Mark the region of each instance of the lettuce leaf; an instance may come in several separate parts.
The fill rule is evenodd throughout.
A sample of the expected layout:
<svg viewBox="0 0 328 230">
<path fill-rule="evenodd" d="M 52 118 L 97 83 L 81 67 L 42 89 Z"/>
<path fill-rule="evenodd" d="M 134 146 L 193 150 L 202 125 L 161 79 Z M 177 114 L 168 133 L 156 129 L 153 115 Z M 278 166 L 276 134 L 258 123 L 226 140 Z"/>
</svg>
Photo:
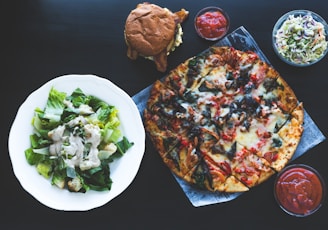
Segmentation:
<svg viewBox="0 0 328 230">
<path fill-rule="evenodd" d="M 50 120 L 51 121 L 58 122 L 61 120 L 61 116 L 64 110 L 65 106 L 64 101 L 66 97 L 66 93 L 57 91 L 57 90 L 52 87 L 50 90 L 46 106 L 44 112 L 44 118 L 46 118 Z"/>
</svg>

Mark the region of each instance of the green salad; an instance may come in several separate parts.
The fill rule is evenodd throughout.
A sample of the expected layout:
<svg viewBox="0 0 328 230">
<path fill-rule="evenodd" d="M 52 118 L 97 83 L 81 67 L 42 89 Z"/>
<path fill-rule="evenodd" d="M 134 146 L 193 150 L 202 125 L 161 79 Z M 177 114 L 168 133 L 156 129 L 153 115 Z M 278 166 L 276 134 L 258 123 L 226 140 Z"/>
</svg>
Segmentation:
<svg viewBox="0 0 328 230">
<path fill-rule="evenodd" d="M 94 96 L 86 95 L 80 88 L 76 88 L 71 95 L 59 91 L 52 87 L 49 93 L 45 108 L 36 108 L 32 121 L 34 131 L 30 136 L 31 147 L 25 150 L 25 156 L 28 163 L 35 166 L 39 174 L 50 180 L 52 185 L 55 185 L 62 189 L 67 189 L 72 192 L 79 192 L 84 193 L 89 190 L 103 191 L 111 189 L 112 181 L 110 177 L 110 169 L 109 164 L 117 158 L 122 157 L 127 150 L 135 144 L 129 141 L 122 133 L 119 127 L 120 125 L 117 108 Z"/>
</svg>

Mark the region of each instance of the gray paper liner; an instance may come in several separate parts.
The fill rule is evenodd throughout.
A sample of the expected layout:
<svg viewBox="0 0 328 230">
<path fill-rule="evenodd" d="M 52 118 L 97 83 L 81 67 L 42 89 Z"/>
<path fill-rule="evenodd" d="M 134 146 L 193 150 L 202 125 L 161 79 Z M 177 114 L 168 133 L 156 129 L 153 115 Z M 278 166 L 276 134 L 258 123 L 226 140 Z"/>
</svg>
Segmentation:
<svg viewBox="0 0 328 230">
<path fill-rule="evenodd" d="M 192 204 L 193 206 L 197 207 L 230 201 L 244 193 L 235 193 L 213 192 L 206 191 L 198 189 L 192 186 L 184 181 L 173 174 L 173 175 Z M 231 46 L 237 49 L 245 51 L 250 50 L 256 52 L 262 60 L 269 64 L 270 64 L 269 60 L 265 56 L 253 38 L 245 28 L 241 26 L 221 40 L 213 46 Z M 306 111 L 304 109 L 304 129 L 302 137 L 297 149 L 292 158 L 291 161 L 297 158 L 302 155 L 309 150 L 326 139 L 322 132 L 319 129 Z M 152 85 L 150 85 L 132 97 L 132 98 L 136 104 L 141 115 L 143 118 L 143 112 L 146 106 L 146 105 Z"/>
</svg>

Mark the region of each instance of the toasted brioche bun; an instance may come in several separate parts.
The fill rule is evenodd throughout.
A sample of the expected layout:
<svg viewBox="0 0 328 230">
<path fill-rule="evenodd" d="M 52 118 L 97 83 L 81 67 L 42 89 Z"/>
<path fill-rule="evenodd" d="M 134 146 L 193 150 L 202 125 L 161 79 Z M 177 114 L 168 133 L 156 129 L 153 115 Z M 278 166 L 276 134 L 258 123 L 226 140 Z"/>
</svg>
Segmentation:
<svg viewBox="0 0 328 230">
<path fill-rule="evenodd" d="M 126 20 L 124 34 L 126 43 L 128 47 L 127 56 L 134 61 L 138 56 L 142 56 L 154 61 L 158 71 L 164 72 L 167 67 L 167 55 L 174 46 L 176 35 L 181 22 L 188 16 L 188 12 L 184 10 L 178 13 L 174 13 L 167 9 L 154 4 L 151 4 L 146 2 L 138 4 L 136 8 L 131 11 Z"/>
<path fill-rule="evenodd" d="M 152 56 L 156 55 L 165 50 L 171 41 L 174 37 L 176 25 L 173 13 L 160 7 L 156 5 L 152 4 L 143 3 L 138 5 L 136 9 L 132 10 L 128 17 L 126 21 L 125 28 L 125 32 L 126 40 L 130 46 L 134 48 L 136 51 L 145 56 Z"/>
</svg>

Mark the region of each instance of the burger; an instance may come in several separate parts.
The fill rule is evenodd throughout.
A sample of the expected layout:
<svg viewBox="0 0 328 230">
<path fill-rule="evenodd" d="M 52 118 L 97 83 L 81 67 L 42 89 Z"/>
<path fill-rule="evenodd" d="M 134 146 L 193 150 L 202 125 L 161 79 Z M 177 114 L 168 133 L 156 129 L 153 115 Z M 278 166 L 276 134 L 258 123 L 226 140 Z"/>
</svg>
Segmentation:
<svg viewBox="0 0 328 230">
<path fill-rule="evenodd" d="M 167 68 L 167 56 L 177 47 L 182 43 L 182 37 L 183 33 L 181 24 L 188 16 L 189 12 L 184 9 L 174 13 L 167 8 L 163 8 L 157 5 L 146 2 L 137 5 L 137 7 L 131 11 L 126 20 L 124 32 L 125 40 L 128 48 L 127 53 L 128 58 L 135 60 L 140 56 L 155 62 L 157 71 L 165 72 Z"/>
</svg>

